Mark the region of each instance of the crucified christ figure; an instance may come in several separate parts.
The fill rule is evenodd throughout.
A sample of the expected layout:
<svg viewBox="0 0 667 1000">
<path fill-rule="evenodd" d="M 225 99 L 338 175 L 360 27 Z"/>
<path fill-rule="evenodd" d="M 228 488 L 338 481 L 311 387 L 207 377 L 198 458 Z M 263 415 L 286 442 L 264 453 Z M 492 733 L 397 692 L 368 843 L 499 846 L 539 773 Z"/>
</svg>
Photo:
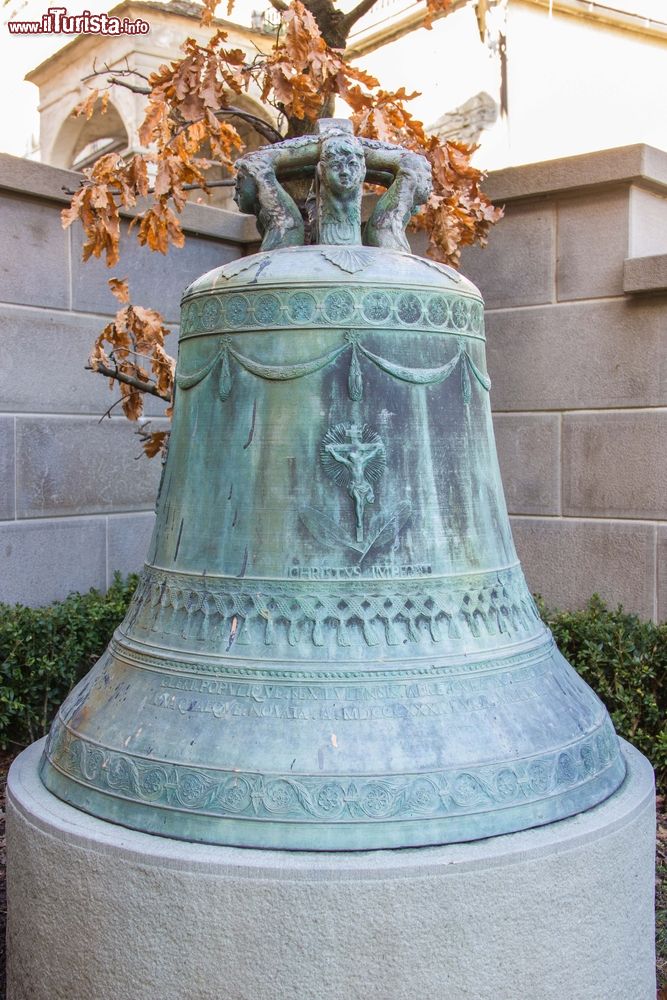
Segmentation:
<svg viewBox="0 0 667 1000">
<path fill-rule="evenodd" d="M 354 424 L 345 427 L 340 425 L 333 432 L 337 440 L 325 440 L 323 452 L 344 468 L 332 472 L 332 476 L 336 481 L 346 485 L 349 494 L 354 501 L 356 521 L 356 541 L 363 541 L 364 532 L 363 519 L 365 504 L 374 502 L 375 497 L 372 483 L 377 481 L 384 471 L 385 461 L 385 449 L 381 439 L 367 428 Z"/>
</svg>

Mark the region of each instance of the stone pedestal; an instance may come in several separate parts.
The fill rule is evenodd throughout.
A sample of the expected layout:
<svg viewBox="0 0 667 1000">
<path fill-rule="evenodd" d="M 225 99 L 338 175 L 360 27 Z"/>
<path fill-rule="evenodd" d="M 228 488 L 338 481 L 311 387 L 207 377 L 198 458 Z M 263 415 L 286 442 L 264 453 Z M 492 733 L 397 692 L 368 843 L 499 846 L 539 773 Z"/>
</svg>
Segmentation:
<svg viewBox="0 0 667 1000">
<path fill-rule="evenodd" d="M 8 1000 L 460 1000 L 655 1000 L 653 921 L 654 799 L 652 769 L 640 753 L 624 743 L 629 774 L 618 792 L 600 806 L 549 826 L 468 844 L 364 853 L 314 854 L 211 847 L 150 836 L 97 820 L 62 803 L 43 788 L 36 773 L 42 743 L 28 749 L 14 762 L 8 781 Z"/>
</svg>

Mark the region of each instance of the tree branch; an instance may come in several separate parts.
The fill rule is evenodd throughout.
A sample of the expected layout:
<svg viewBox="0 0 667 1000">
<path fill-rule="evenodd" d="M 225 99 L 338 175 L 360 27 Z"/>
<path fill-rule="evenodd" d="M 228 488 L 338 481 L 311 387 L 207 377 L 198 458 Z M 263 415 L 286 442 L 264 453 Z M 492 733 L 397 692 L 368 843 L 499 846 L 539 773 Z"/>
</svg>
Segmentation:
<svg viewBox="0 0 667 1000">
<path fill-rule="evenodd" d="M 224 179 L 226 180 L 210 181 L 206 182 L 206 188 L 235 187 L 237 182 L 233 179 Z M 186 191 L 195 190 L 204 190 L 201 184 L 186 184 L 182 186 L 182 190 Z M 154 193 L 154 191 L 150 191 L 150 193 Z"/>
<path fill-rule="evenodd" d="M 214 112 L 216 117 L 224 115 L 235 116 L 251 125 L 255 130 L 272 144 L 282 141 L 283 137 L 274 127 L 257 116 L 234 106 L 229 106 Z"/>
<path fill-rule="evenodd" d="M 107 78 L 107 82 L 113 85 L 123 87 L 134 93 L 148 96 L 151 92 L 150 87 L 144 87 L 130 83 L 120 78 L 114 77 Z"/>
<path fill-rule="evenodd" d="M 361 2 L 343 17 L 343 22 L 342 22 L 347 33 L 351 30 L 352 26 L 366 14 L 369 12 L 376 2 L 376 0 L 361 0 Z"/>
<path fill-rule="evenodd" d="M 264 138 L 271 144 L 282 141 L 283 137 L 274 127 L 257 116 L 253 114 L 235 106 L 229 106 L 214 112 L 217 117 L 226 115 L 239 118 L 249 124 Z M 147 96 L 151 94 L 151 89 L 133 84 L 121 78 L 112 76 L 108 78 L 107 82 L 113 85 L 125 88 L 134 93 Z M 184 128 L 188 127 L 194 122 L 185 122 Z"/>
<path fill-rule="evenodd" d="M 234 187 L 236 183 L 235 179 L 228 179 L 206 182 L 206 188 Z M 201 184 L 193 184 L 187 184 L 181 186 L 184 191 L 204 190 Z M 62 185 L 61 189 L 68 197 L 72 197 L 78 192 Z M 147 194 L 154 194 L 154 188 L 149 188 Z M 81 187 L 85 185 L 81 184 Z"/>
<path fill-rule="evenodd" d="M 256 115 L 235 106 L 230 106 L 215 111 L 216 117 L 224 115 L 234 116 L 248 123 L 264 138 L 272 144 L 280 141 L 284 138 L 275 128 Z M 128 67 L 126 70 L 113 71 L 106 63 L 103 70 L 96 69 L 84 79 L 89 80 L 107 73 L 113 74 L 107 78 L 107 83 L 113 86 L 123 87 L 133 93 L 148 96 L 152 93 L 151 88 L 129 82 L 125 77 L 130 76 L 137 76 L 143 79 L 148 79 L 145 75 Z M 272 5 L 281 12 L 287 9 L 287 4 L 282 0 L 271 0 Z M 188 121 L 187 126 L 193 123 Z"/>
<path fill-rule="evenodd" d="M 102 363 L 99 363 L 94 367 L 88 364 L 85 369 L 97 372 L 107 377 L 117 380 L 143 392 L 153 395 L 166 401 L 171 403 L 171 394 L 166 394 L 162 392 L 151 382 L 144 382 L 134 377 L 110 368 Z"/>
<path fill-rule="evenodd" d="M 273 8 L 280 13 L 284 13 L 288 8 L 288 4 L 280 0 L 268 0 Z"/>
</svg>

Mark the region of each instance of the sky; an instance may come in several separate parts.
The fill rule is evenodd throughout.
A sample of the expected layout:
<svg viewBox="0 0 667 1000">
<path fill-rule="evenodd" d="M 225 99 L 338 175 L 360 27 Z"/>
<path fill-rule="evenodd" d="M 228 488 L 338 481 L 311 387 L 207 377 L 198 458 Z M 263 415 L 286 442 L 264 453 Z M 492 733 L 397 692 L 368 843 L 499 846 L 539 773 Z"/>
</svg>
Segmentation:
<svg viewBox="0 0 667 1000">
<path fill-rule="evenodd" d="M 37 87 L 23 80 L 25 74 L 64 45 L 72 36 L 54 35 L 10 36 L 7 26 L 7 20 L 39 20 L 51 5 L 65 4 L 67 0 L 9 0 L 8 6 L 0 7 L 0 93 L 9 96 L 0 103 L 0 151 L 20 156 L 28 153 L 39 129 Z M 667 0 L 599 0 L 602 4 L 667 22 Z M 115 5 L 107 0 L 71 0 L 72 5 L 67 7 L 68 13 L 77 14 L 86 9 L 95 14 L 109 10 Z M 252 9 L 264 10 L 268 5 L 267 0 L 238 0 L 234 17 L 239 23 L 249 24 Z M 341 2 L 342 8 L 349 8 L 353 2 Z"/>
</svg>

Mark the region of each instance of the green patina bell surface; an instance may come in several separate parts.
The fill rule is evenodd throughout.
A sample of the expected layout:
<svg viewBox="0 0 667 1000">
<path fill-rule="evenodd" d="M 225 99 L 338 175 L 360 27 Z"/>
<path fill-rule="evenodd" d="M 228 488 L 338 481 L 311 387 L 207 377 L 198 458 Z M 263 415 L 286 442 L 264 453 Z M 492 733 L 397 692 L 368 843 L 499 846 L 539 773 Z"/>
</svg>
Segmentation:
<svg viewBox="0 0 667 1000">
<path fill-rule="evenodd" d="M 97 665 L 69 696 L 52 727 L 42 762 L 42 780 L 55 795 L 96 816 L 151 833 L 218 844 L 309 850 L 376 849 L 473 840 L 544 824 L 592 807 L 614 792 L 625 776 L 617 738 L 604 706 L 558 651 L 531 598 L 512 541 L 493 439 L 481 296 L 470 282 L 446 266 L 409 254 L 402 229 L 428 192 L 428 168 L 422 158 L 385 144 L 354 140 L 344 122 L 323 122 L 319 134 L 248 155 L 239 166 L 239 204 L 256 212 L 264 243 L 260 252 L 214 270 L 191 285 L 183 300 L 173 427 L 158 500 L 155 530 L 143 576 L 125 620 Z M 311 210 L 306 222 L 280 181 L 295 175 L 314 177 Z M 363 175 L 388 187 L 360 237 L 360 192 Z"/>
</svg>

